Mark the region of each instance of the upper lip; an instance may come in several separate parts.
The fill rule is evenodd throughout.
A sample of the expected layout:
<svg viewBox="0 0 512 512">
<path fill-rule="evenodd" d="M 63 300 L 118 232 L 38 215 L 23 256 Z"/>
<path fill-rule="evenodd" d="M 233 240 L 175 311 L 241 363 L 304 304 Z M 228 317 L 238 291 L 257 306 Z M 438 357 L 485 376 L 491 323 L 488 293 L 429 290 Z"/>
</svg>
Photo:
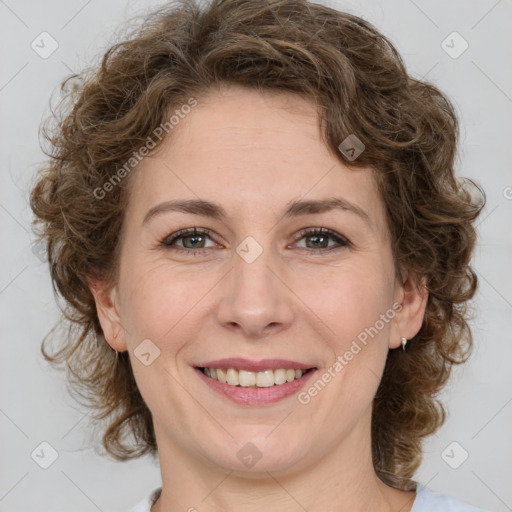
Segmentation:
<svg viewBox="0 0 512 512">
<path fill-rule="evenodd" d="M 267 359 L 256 361 L 243 358 L 225 358 L 199 364 L 197 367 L 204 368 L 232 368 L 255 372 L 259 371 L 281 369 L 300 369 L 305 370 L 315 368 L 315 365 L 301 363 L 296 361 L 281 359 Z"/>
</svg>

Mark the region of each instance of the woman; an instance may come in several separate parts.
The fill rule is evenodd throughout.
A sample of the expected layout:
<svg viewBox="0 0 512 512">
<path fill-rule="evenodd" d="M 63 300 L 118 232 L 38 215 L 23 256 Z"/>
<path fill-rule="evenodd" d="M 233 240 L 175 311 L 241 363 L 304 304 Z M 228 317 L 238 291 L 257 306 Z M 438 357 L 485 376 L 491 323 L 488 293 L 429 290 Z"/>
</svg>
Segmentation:
<svg viewBox="0 0 512 512">
<path fill-rule="evenodd" d="M 60 351 L 46 358 L 67 365 L 72 382 L 107 424 L 102 441 L 107 453 L 120 460 L 153 454 L 160 460 L 162 486 L 134 508 L 133 512 L 267 510 L 479 511 L 449 495 L 439 495 L 412 479 L 421 461 L 421 441 L 442 426 L 445 410 L 435 397 L 449 377 L 452 365 L 466 361 L 473 343 L 464 305 L 474 295 L 478 281 L 469 263 L 476 238 L 472 223 L 481 211 L 452 170 L 457 146 L 457 121 L 451 102 L 434 86 L 409 77 L 394 46 L 363 19 L 302 0 L 216 0 L 202 6 L 186 1 L 154 12 L 128 39 L 107 51 L 101 66 L 71 84 L 58 124 L 50 134 L 52 156 L 32 192 L 31 202 L 42 236 L 47 238 L 52 282 L 67 302 L 71 330 Z"/>
</svg>

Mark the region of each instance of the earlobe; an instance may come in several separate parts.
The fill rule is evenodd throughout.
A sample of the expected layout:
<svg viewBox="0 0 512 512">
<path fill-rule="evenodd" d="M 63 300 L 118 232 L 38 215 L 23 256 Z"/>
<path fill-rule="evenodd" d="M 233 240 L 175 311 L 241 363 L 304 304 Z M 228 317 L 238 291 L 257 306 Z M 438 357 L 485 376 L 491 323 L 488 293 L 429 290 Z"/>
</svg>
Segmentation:
<svg viewBox="0 0 512 512">
<path fill-rule="evenodd" d="M 426 278 L 409 274 L 402 285 L 399 287 L 397 301 L 401 304 L 401 308 L 395 317 L 390 335 L 389 348 L 397 348 L 403 345 L 403 339 L 410 340 L 420 331 L 424 317 L 428 299 L 428 291 L 426 285 Z"/>
<path fill-rule="evenodd" d="M 124 330 L 121 321 L 121 317 L 118 304 L 116 287 L 97 280 L 89 279 L 89 286 L 95 300 L 97 313 L 103 332 L 105 339 L 110 346 L 119 352 L 126 351 L 127 349 Z"/>
</svg>

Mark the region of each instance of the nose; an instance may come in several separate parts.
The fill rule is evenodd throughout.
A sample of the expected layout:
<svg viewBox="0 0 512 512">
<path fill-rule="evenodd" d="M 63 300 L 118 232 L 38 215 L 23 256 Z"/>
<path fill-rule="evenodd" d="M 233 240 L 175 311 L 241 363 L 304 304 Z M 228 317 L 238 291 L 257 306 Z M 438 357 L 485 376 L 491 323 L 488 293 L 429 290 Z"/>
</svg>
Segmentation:
<svg viewBox="0 0 512 512">
<path fill-rule="evenodd" d="M 264 250 L 255 260 L 249 263 L 237 254 L 233 256 L 233 268 L 228 274 L 222 284 L 221 298 L 217 310 L 217 318 L 219 323 L 226 328 L 237 331 L 247 338 L 255 339 L 264 337 L 270 334 L 279 332 L 291 325 L 294 316 L 293 301 L 294 295 L 283 271 L 283 267 L 279 265 L 279 261 L 272 257 L 271 251 Z"/>
</svg>

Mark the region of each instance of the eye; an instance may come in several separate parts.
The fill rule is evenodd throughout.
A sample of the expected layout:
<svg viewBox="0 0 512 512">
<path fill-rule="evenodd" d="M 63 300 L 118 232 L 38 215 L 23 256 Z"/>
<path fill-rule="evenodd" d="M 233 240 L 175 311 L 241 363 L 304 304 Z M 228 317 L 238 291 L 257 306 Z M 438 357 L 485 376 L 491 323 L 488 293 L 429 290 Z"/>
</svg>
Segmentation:
<svg viewBox="0 0 512 512">
<path fill-rule="evenodd" d="M 206 239 L 210 237 L 210 230 L 204 229 L 198 229 L 194 227 L 194 228 L 183 229 L 165 238 L 161 243 L 164 247 L 169 248 L 178 252 L 198 254 L 202 254 L 207 247 L 204 246 Z M 177 241 L 181 241 L 181 247 L 176 245 Z"/>
<path fill-rule="evenodd" d="M 300 240 L 305 239 L 305 240 L 310 239 L 310 243 L 306 242 L 304 247 L 308 252 L 315 253 L 324 253 L 345 248 L 351 246 L 351 243 L 346 238 L 339 234 L 326 228 L 316 228 L 303 230 L 299 234 Z M 330 246 L 328 244 L 330 238 L 336 243 Z"/>
<path fill-rule="evenodd" d="M 199 229 L 195 227 L 181 230 L 168 236 L 159 243 L 166 248 L 174 251 L 196 255 L 200 255 L 206 252 L 208 248 L 215 247 L 215 242 L 208 247 L 205 244 L 208 239 L 212 240 L 211 231 L 203 228 Z M 336 250 L 351 247 L 351 243 L 346 238 L 339 234 L 326 228 L 308 228 L 298 233 L 299 241 L 305 239 L 310 239 L 310 242 L 306 242 L 304 249 L 310 253 L 323 254 Z M 329 239 L 335 241 L 334 245 L 329 245 Z"/>
</svg>

